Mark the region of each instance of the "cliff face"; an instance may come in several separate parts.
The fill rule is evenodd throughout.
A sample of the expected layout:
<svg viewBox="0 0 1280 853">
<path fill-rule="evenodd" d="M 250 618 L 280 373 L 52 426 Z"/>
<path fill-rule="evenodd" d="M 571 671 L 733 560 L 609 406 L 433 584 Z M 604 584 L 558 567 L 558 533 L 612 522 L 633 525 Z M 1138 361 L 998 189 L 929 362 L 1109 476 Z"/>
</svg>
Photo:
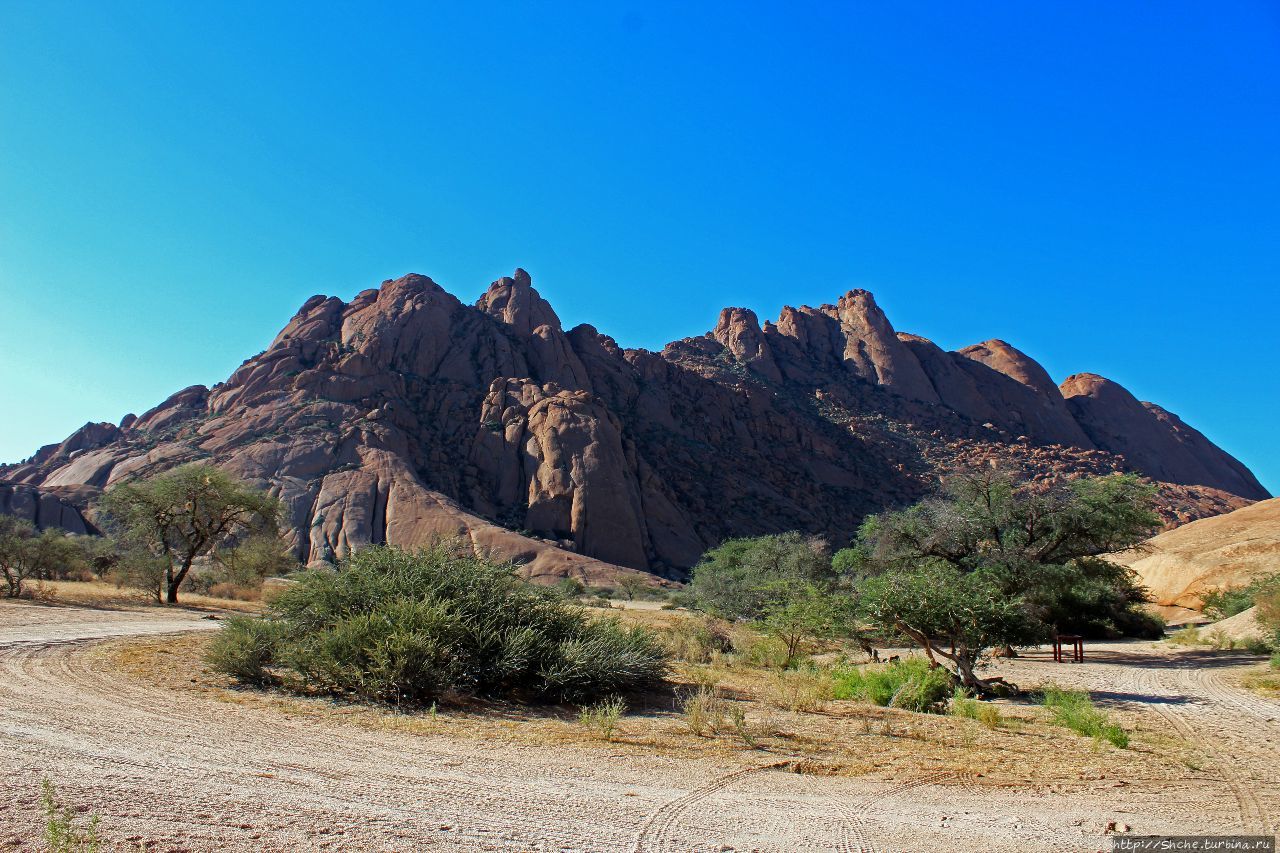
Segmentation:
<svg viewBox="0 0 1280 853">
<path fill-rule="evenodd" d="M 946 467 L 989 458 L 1020 466 L 1035 477 L 1135 469 L 1163 482 L 1171 522 L 1221 511 L 1268 495 L 1243 466 L 1159 407 L 1139 403 L 1113 383 L 1073 377 L 1059 390 L 1036 362 L 999 340 L 948 353 L 923 338 L 897 333 L 867 291 L 851 291 L 833 305 L 784 309 L 776 323 L 763 323 L 748 309 L 726 308 L 709 334 L 672 343 L 660 353 L 626 349 L 586 324 L 567 331 L 522 270 L 493 284 L 475 305 L 465 305 L 424 276 L 409 275 L 358 294 L 350 303 L 320 295 L 307 301 L 264 353 L 249 359 L 219 386 L 186 388 L 150 411 L 119 424 L 90 424 L 18 465 L 0 467 L 0 477 L 23 507 L 49 506 L 41 518 L 74 528 L 95 494 L 114 483 L 194 460 L 211 460 L 281 496 L 298 557 L 328 561 L 365 542 L 411 545 L 436 535 L 465 535 L 481 548 L 527 563 L 530 574 L 606 576 L 620 565 L 678 577 L 705 549 L 727 537 L 801 528 L 844 542 L 865 514 L 922 497 Z M 78 521 L 54 520 L 53 500 L 68 508 Z"/>
</svg>

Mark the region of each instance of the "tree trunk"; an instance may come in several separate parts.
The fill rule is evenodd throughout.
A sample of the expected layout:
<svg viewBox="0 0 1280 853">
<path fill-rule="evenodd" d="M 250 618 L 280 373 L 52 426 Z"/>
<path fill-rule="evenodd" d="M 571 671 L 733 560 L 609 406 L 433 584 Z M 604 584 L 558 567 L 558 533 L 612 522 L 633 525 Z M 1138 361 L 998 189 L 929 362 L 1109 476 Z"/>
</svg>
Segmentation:
<svg viewBox="0 0 1280 853">
<path fill-rule="evenodd" d="M 167 581 L 166 602 L 170 604 L 176 604 L 178 601 L 177 593 L 180 586 L 190 570 L 194 557 L 190 556 L 185 559 L 181 570 L 174 576 L 171 569 L 167 572 L 168 577 Z"/>
<path fill-rule="evenodd" d="M 988 692 L 988 686 L 984 681 L 976 676 L 969 661 L 962 655 L 957 655 L 955 661 L 962 686 L 976 691 L 981 695 Z"/>
</svg>

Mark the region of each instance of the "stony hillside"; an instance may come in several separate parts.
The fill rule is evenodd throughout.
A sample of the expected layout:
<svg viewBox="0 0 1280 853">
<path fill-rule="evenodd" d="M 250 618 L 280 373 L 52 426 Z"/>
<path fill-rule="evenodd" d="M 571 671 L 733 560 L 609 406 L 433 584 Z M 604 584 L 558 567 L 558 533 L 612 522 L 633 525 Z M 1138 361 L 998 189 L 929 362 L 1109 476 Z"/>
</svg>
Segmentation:
<svg viewBox="0 0 1280 853">
<path fill-rule="evenodd" d="M 319 295 L 307 301 L 265 352 L 249 359 L 222 384 L 185 388 L 153 409 L 115 424 L 91 424 L 21 463 L 0 468 L 0 509 L 69 528 L 92 521 L 92 500 L 105 486 L 192 460 L 211 460 L 280 494 L 299 558 L 330 560 L 362 542 L 411 544 L 439 534 L 464 534 L 481 547 L 526 563 L 532 575 L 608 574 L 620 565 L 678 578 L 707 547 L 731 536 L 801 528 L 844 543 L 865 514 L 920 498 L 951 466 L 997 461 L 1045 478 L 1120 470 L 1138 470 L 1162 482 L 1163 510 L 1172 525 L 1269 497 L 1245 467 L 1172 415 L 1100 377 L 1080 373 L 1056 387 L 1039 363 L 998 339 L 950 353 L 920 337 L 896 332 L 869 292 L 852 290 L 830 306 L 785 308 L 776 322 L 760 323 L 749 309 L 725 308 L 711 333 L 669 344 L 661 353 L 626 349 L 586 324 L 567 330 L 519 269 L 494 283 L 474 305 L 464 304 L 424 276 L 407 275 L 345 301 Z"/>
<path fill-rule="evenodd" d="M 1133 568 L 1150 590 L 1157 604 L 1200 609 L 1202 595 L 1208 591 L 1246 585 L 1255 578 L 1280 572 L 1280 502 L 1280 498 L 1262 501 L 1226 514 L 1199 520 L 1160 534 L 1148 541 L 1143 549 L 1118 555 L 1117 560 Z"/>
</svg>

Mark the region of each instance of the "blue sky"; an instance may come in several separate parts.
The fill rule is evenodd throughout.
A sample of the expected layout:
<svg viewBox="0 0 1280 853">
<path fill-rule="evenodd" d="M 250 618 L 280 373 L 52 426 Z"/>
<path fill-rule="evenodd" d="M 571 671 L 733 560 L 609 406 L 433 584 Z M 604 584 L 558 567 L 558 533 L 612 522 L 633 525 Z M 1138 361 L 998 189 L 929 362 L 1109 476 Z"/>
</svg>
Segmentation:
<svg viewBox="0 0 1280 853">
<path fill-rule="evenodd" d="M 422 4 L 390 5 L 5 2 L 0 18 L 0 459 L 17 460 L 89 420 L 116 420 L 192 383 L 216 383 L 264 345 L 311 293 L 344 296 L 412 270 L 429 275 L 468 302 L 515 266 L 525 266 L 568 325 L 588 321 L 626 345 L 652 347 L 711 328 L 722 305 L 746 305 L 771 318 L 783 304 L 824 303 L 853 286 L 871 288 L 895 325 L 953 348 L 1000 336 L 1038 358 L 1058 381 L 1079 370 L 1102 373 L 1183 416 L 1280 490 L 1276 429 L 1280 416 L 1280 7 L 1273 3 L 673 4 Z"/>
</svg>

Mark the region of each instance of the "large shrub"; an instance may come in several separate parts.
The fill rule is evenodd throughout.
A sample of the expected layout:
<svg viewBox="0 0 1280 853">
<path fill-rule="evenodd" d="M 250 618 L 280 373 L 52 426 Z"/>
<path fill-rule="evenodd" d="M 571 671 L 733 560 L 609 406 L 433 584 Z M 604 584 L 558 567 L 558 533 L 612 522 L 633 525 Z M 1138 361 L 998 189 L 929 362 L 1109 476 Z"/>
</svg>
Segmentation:
<svg viewBox="0 0 1280 853">
<path fill-rule="evenodd" d="M 549 591 L 532 586 L 515 576 L 511 568 L 474 557 L 446 544 L 416 551 L 374 546 L 354 554 L 333 570 L 309 570 L 270 603 L 264 626 L 233 621 L 212 648 L 211 664 L 245 682 L 261 682 L 274 672 L 303 688 L 382 701 L 427 703 L 447 692 L 578 702 L 647 686 L 662 679 L 668 655 L 648 629 L 623 627 L 616 619 L 593 619 Z"/>
</svg>

